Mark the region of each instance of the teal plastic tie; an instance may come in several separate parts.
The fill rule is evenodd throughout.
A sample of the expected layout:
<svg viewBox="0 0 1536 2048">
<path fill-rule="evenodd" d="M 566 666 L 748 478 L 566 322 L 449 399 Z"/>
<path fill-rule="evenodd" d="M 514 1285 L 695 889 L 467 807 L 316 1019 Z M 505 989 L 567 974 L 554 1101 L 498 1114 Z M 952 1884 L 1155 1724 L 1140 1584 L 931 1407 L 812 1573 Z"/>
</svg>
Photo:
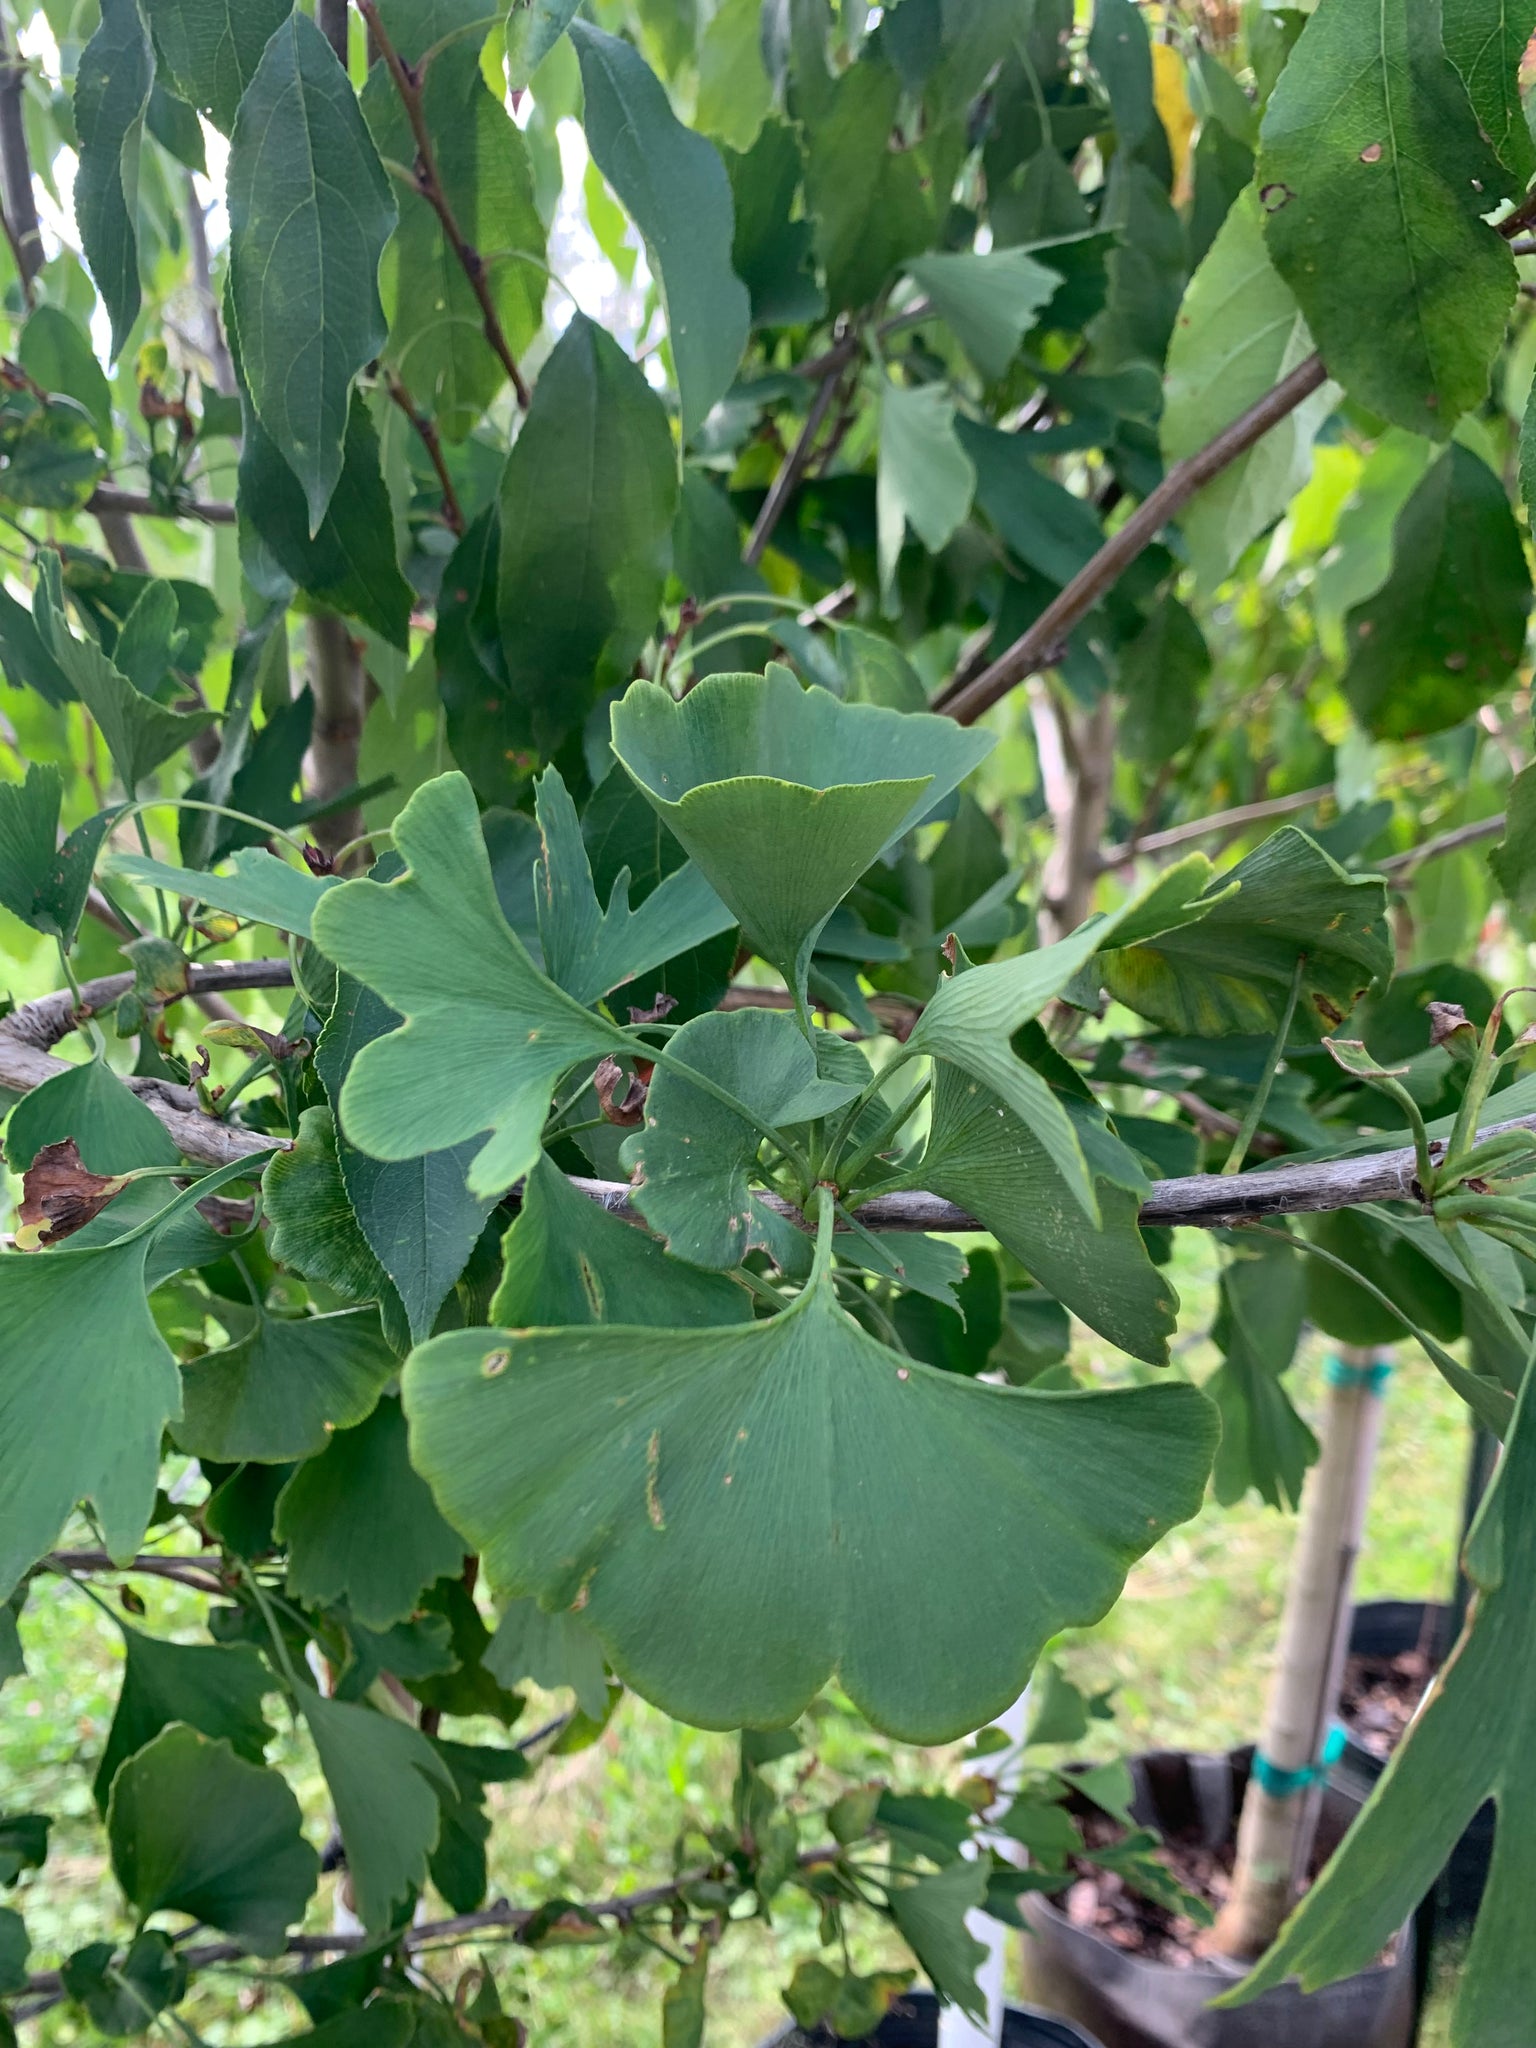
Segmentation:
<svg viewBox="0 0 1536 2048">
<path fill-rule="evenodd" d="M 1358 1366 L 1349 1364 L 1335 1355 L 1331 1355 L 1325 1360 L 1324 1375 L 1327 1383 L 1334 1386 L 1362 1390 L 1372 1394 L 1382 1394 L 1393 1372 L 1393 1365 L 1387 1360 L 1377 1360 L 1368 1365 Z"/>
<path fill-rule="evenodd" d="M 1267 1795 L 1282 1800 L 1299 1794 L 1325 1779 L 1329 1771 L 1344 1753 L 1347 1737 L 1343 1724 L 1334 1723 L 1326 1736 L 1321 1755 L 1315 1763 L 1297 1770 L 1286 1770 L 1274 1764 L 1260 1751 L 1255 1752 L 1251 1768 L 1251 1777 Z"/>
</svg>

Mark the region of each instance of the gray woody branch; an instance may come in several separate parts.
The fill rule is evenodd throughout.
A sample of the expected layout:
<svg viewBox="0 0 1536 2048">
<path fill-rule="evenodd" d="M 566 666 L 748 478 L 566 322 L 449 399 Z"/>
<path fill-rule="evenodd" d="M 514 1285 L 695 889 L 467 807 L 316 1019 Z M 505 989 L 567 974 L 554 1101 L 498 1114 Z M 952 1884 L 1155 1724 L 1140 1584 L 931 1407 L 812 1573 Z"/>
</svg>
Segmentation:
<svg viewBox="0 0 1536 2048">
<path fill-rule="evenodd" d="M 1142 1224 L 1216 1228 L 1275 1215 L 1329 1211 L 1385 1200 L 1416 1200 L 1414 1152 L 1404 1148 L 1340 1159 L 1270 1166 L 1235 1176 L 1199 1175 L 1155 1182 L 1139 1216 Z M 190 1161 L 210 1167 L 284 1148 L 284 1143 L 201 1112 L 191 1091 L 142 1076 L 126 1082 L 156 1115 Z M 66 1069 L 49 1051 L 74 1028 L 79 1014 L 70 991 L 61 991 L 19 1008 L 0 1022 L 0 1089 L 24 1094 Z M 900 1231 L 986 1231 L 986 1225 L 968 1212 L 925 1191 L 875 1197 L 856 1212 L 861 1223 L 870 1228 Z M 287 986 L 292 976 L 286 959 L 193 966 L 188 995 Z M 573 1177 L 572 1184 L 612 1215 L 640 1223 L 628 1184 Z M 102 1013 L 134 985 L 130 974 L 90 981 L 80 990 L 87 1014 Z M 1536 1115 L 1487 1126 L 1479 1136 L 1510 1129 L 1536 1129 Z M 759 1199 L 807 1229 L 793 1205 L 766 1193 Z"/>
</svg>

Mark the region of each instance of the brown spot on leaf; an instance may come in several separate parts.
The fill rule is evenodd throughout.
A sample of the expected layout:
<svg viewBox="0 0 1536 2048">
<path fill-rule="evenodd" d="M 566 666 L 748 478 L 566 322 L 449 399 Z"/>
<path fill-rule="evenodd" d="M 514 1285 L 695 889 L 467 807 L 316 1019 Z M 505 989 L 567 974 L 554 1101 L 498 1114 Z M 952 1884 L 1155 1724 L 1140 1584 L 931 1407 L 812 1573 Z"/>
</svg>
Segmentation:
<svg viewBox="0 0 1536 2048">
<path fill-rule="evenodd" d="M 84 1227 L 112 1201 L 127 1183 L 123 1177 L 101 1177 L 84 1167 L 75 1141 L 72 1136 L 40 1149 L 24 1175 L 15 1242 L 18 1251 L 35 1251 L 45 1244 L 53 1245 Z"/>
<path fill-rule="evenodd" d="M 1360 151 L 1360 161 L 1369 164 L 1374 164 L 1381 160 L 1383 153 L 1383 145 L 1379 142 L 1373 142 Z"/>
<path fill-rule="evenodd" d="M 644 1120 L 644 1108 L 648 1092 L 646 1083 L 637 1076 L 626 1075 L 612 1056 L 604 1056 L 593 1073 L 593 1084 L 603 1118 L 611 1124 L 628 1127 L 639 1126 Z"/>
<path fill-rule="evenodd" d="M 1276 212 L 1295 197 L 1292 188 L 1281 182 L 1274 182 L 1262 187 L 1259 195 L 1261 204 L 1269 212 Z"/>
</svg>

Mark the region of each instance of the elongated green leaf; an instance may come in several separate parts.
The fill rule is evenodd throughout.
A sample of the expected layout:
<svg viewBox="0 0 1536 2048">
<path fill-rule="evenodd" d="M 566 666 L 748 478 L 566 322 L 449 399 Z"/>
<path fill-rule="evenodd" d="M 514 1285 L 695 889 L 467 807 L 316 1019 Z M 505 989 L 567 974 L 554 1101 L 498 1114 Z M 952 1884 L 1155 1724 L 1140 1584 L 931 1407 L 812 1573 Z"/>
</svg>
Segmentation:
<svg viewBox="0 0 1536 2048">
<path fill-rule="evenodd" d="M 834 1672 L 870 1721 L 906 1740 L 942 1740 L 984 1722 L 1014 1696 L 1049 1633 L 1105 1611 L 1133 1558 L 1198 1505 L 1216 1431 L 1209 1405 L 1187 1385 L 1070 1396 L 1002 1389 L 907 1361 L 872 1340 L 840 1309 L 825 1269 L 787 1313 L 737 1330 L 673 1332 L 599 1328 L 558 1332 L 466 1331 L 433 1340 L 408 1360 L 404 1384 L 415 1460 L 481 1553 L 494 1584 L 559 1612 L 578 1598 L 622 1676 L 669 1711 L 703 1726 L 778 1725 L 794 1718 Z M 903 1646 L 916 1629 L 931 1653 L 914 1660 Z"/>
<path fill-rule="evenodd" d="M 338 1134 L 337 1153 L 342 1184 L 357 1224 L 400 1304 L 413 1337 L 428 1335 L 439 1310 L 466 1265 L 490 1210 L 491 1199 L 473 1195 L 465 1180 L 477 1146 L 475 1139 L 396 1163 L 371 1159 Z M 316 1065 L 334 1107 L 358 1052 L 400 1025 L 400 1016 L 370 991 L 345 974 L 339 977 L 335 1003 L 317 1047 Z M 393 1317 L 386 1313 L 386 1327 L 394 1338 Z"/>
<path fill-rule="evenodd" d="M 1130 0 L 1095 0 L 1087 55 L 1109 95 L 1119 148 L 1127 156 L 1141 156 L 1166 187 L 1172 180 L 1172 164 L 1167 138 L 1156 106 L 1151 43 L 1146 19 Z"/>
<path fill-rule="evenodd" d="M 923 290 L 983 376 L 996 381 L 1005 375 L 1025 335 L 1060 288 L 1062 276 L 1020 248 L 987 251 L 931 252 L 906 263 L 907 274 Z"/>
<path fill-rule="evenodd" d="M 1199 903 L 1199 890 L 1210 869 L 1201 855 L 1171 866 L 1159 879 L 1105 918 L 1095 918 L 1055 944 L 1012 959 L 954 973 L 940 984 L 907 1041 L 908 1050 L 954 1065 L 999 1098 L 1030 1129 L 1090 1222 L 1099 1223 L 1097 1200 L 1077 1132 L 1064 1109 L 1040 1074 L 1015 1054 L 1012 1037 L 1066 987 L 1093 956 L 1110 943 L 1118 928 L 1137 919 L 1174 932 L 1207 914 Z"/>
<path fill-rule="evenodd" d="M 1312 339 L 1291 290 L 1270 259 L 1263 232 L 1263 210 L 1255 188 L 1237 198 L 1187 288 L 1169 346 L 1161 438 L 1165 459 L 1173 462 L 1194 453 L 1262 397 L 1312 353 Z M 1309 475 L 1314 438 L 1336 401 L 1338 388 L 1330 383 L 1305 400 L 1195 495 L 1178 516 L 1201 586 L 1212 589 L 1233 568 L 1246 546 L 1278 518 Z"/>
<path fill-rule="evenodd" d="M 452 1776 L 428 1740 L 416 1729 L 365 1706 L 325 1698 L 302 1687 L 299 1699 L 331 1794 L 353 1884 L 358 1914 L 370 1931 L 381 1932 L 391 1925 L 394 1912 L 427 1877 L 428 1859 L 440 1832 L 439 1800 L 456 1796 Z"/>
<path fill-rule="evenodd" d="M 533 72 L 566 30 L 576 12 L 580 0 L 511 0 L 506 19 L 506 48 L 508 77 L 513 91 L 526 88 Z"/>
<path fill-rule="evenodd" d="M 1392 973 L 1393 953 L 1385 921 L 1385 884 L 1377 877 L 1349 875 L 1303 832 L 1283 826 L 1221 880 L 1222 895 L 1208 894 L 1199 921 L 1157 937 L 1140 935 L 1102 957 L 1103 983 L 1119 1001 L 1173 1030 L 1203 1037 L 1234 1031 L 1272 1034 L 1285 1004 L 1299 956 L 1304 960 L 1302 991 L 1293 1026 L 1296 1037 L 1315 1039 L 1341 1022 L 1362 994 Z"/>
<path fill-rule="evenodd" d="M 1459 1980 L 1449 2039 L 1454 2048 L 1484 2048 L 1521 2041 L 1536 2003 L 1536 1953 L 1519 1938 L 1536 1878 L 1536 1828 L 1530 1758 L 1536 1727 L 1536 1666 L 1529 1622 L 1529 1591 L 1536 1569 L 1536 1400 L 1527 1374 L 1495 1488 L 1487 1498 L 1467 1551 L 1467 1567 L 1479 1590 L 1461 1638 L 1354 1826 L 1261 1963 L 1225 2001 L 1239 2003 L 1295 1975 L 1307 1990 L 1366 1969 L 1433 1883 L 1480 1803 L 1491 1794 L 1497 1802 L 1498 1824 L 1488 1886 Z"/>
<path fill-rule="evenodd" d="M 603 330 L 579 315 L 572 320 L 540 374 L 530 410 L 505 468 L 501 492 L 497 605 L 508 692 L 541 749 L 550 751 L 581 722 L 598 692 L 628 679 L 636 656 L 655 622 L 668 560 L 678 486 L 675 452 L 663 405 L 640 371 Z"/>
<path fill-rule="evenodd" d="M 212 710 L 179 714 L 145 695 L 115 666 L 96 641 L 76 639 L 61 610 L 56 578 L 49 579 L 46 562 L 57 563 L 57 556 L 48 556 L 35 594 L 35 620 L 51 654 L 76 694 L 95 718 L 125 788 L 132 797 L 145 777 L 217 720 Z"/>
<path fill-rule="evenodd" d="M 1521 538 L 1500 479 L 1471 451 L 1455 443 L 1435 461 L 1404 506 L 1394 527 L 1392 571 L 1384 585 L 1348 615 L 1349 663 L 1343 686 L 1358 719 L 1376 737 L 1404 738 L 1437 732 L 1466 718 L 1495 695 L 1521 657 L 1532 587 Z"/>
<path fill-rule="evenodd" d="M 656 1327 L 718 1326 L 752 1319 L 751 1299 L 744 1288 L 669 1257 L 643 1232 L 618 1221 L 570 1184 L 546 1156 L 540 1159 L 526 1182 L 521 1212 L 503 1239 L 503 1274 L 489 1311 L 493 1320 L 517 1327 L 565 1327 L 591 1323 L 640 1322 Z"/>
<path fill-rule="evenodd" d="M 380 256 L 397 218 L 396 204 L 349 83 L 326 38 L 306 15 L 295 11 L 272 33 L 239 106 L 231 138 L 227 182 L 230 229 L 230 300 L 244 374 L 258 418 L 304 489 L 311 534 L 318 532 L 342 470 L 353 376 L 383 349 L 388 334 L 376 278 Z"/>
<path fill-rule="evenodd" d="M 1515 287 L 1514 266 L 1502 238 L 1481 219 L 1512 186 L 1480 127 L 1463 85 L 1442 49 L 1437 16 L 1408 0 L 1330 0 L 1309 18 L 1264 113 L 1257 179 L 1271 257 L 1294 293 L 1326 363 L 1351 396 L 1404 427 L 1439 438 L 1486 393 L 1490 363 L 1503 337 Z"/>
<path fill-rule="evenodd" d="M 1510 906 L 1527 912 L 1536 900 L 1536 769 L 1524 768 L 1511 785 L 1506 800 L 1506 823 L 1503 839 L 1489 852 L 1489 864 Z"/>
<path fill-rule="evenodd" d="M 1120 729 L 1120 745 L 1128 759 L 1151 766 L 1165 763 L 1191 740 L 1198 725 L 1201 693 L 1211 670 L 1211 654 L 1193 614 L 1173 596 L 1164 596 L 1140 631 L 1121 650 L 1118 683 L 1126 706 Z"/>
<path fill-rule="evenodd" d="M 116 1559 L 132 1556 L 144 1534 L 155 1498 L 162 1430 L 180 1411 L 179 1377 L 173 1356 L 148 1309 L 144 1266 L 154 1238 L 197 1200 L 251 1167 L 239 1162 L 198 1181 L 144 1224 L 103 1246 L 0 1255 L 0 1324 L 6 1332 L 6 1365 L 0 1388 L 0 1584 L 8 1588 L 50 1546 L 77 1499 L 93 1500 L 108 1549 Z"/>
<path fill-rule="evenodd" d="M 412 1470 L 407 1453 L 406 1422 L 397 1400 L 379 1402 L 367 1421 L 335 1433 L 323 1453 L 300 1464 L 278 1499 L 274 1530 L 289 1551 L 288 1588 L 295 1599 L 322 1607 L 343 1600 L 367 1627 L 384 1630 L 412 1614 L 425 1587 L 461 1569 L 466 1545 L 438 1512 L 425 1482 Z"/>
<path fill-rule="evenodd" d="M 872 861 L 954 788 L 989 751 L 992 739 L 932 715 L 896 713 L 873 705 L 845 704 L 821 689 L 803 690 L 788 670 L 771 663 L 766 676 L 709 676 L 679 702 L 651 684 L 635 684 L 613 711 L 614 748 L 624 766 L 766 958 L 802 987 L 815 939 L 825 919 Z"/>
<path fill-rule="evenodd" d="M 239 467 L 238 504 L 242 526 L 258 538 L 287 576 L 301 589 L 330 608 L 354 617 L 402 651 L 408 647 L 412 592 L 398 566 L 392 511 L 381 468 L 378 441 L 366 402 L 355 390 L 350 399 L 339 478 L 317 531 L 311 532 L 310 508 L 301 484 L 272 436 L 265 429 L 242 386 L 244 428 Z"/>
<path fill-rule="evenodd" d="M 408 1325 L 398 1291 L 370 1244 L 348 1197 L 331 1109 L 319 1106 L 302 1111 L 296 1142 L 290 1150 L 274 1155 L 263 1177 L 264 1210 L 271 1225 L 269 1248 L 274 1261 L 333 1290 L 347 1302 L 377 1301 L 386 1339 L 398 1351 L 409 1347 Z"/>
<path fill-rule="evenodd" d="M 881 580 L 888 605 L 894 598 L 898 557 L 909 525 L 932 554 L 944 549 L 969 512 L 976 483 L 975 471 L 955 431 L 955 403 L 946 385 L 904 387 L 885 380 L 881 388 L 877 510 Z"/>
<path fill-rule="evenodd" d="M 438 11 L 396 2 L 381 9 L 385 25 L 402 59 L 413 64 L 435 48 L 423 85 L 423 115 L 433 137 L 438 180 L 462 235 L 487 258 L 485 282 L 513 357 L 521 356 L 538 331 L 545 290 L 545 230 L 535 202 L 530 154 L 523 134 L 482 76 L 476 37 L 466 35 L 444 47 L 441 39 L 476 21 L 484 28 L 486 8 L 477 0 Z M 400 195 L 400 223 L 384 252 L 380 284 L 391 331 L 387 354 L 418 406 L 449 440 L 463 440 L 506 383 L 506 369 L 486 338 L 483 309 L 431 203 L 408 187 Z M 362 95 L 362 108 L 384 161 L 412 162 L 416 147 L 405 109 L 386 66 L 374 66 Z"/>
<path fill-rule="evenodd" d="M 404 1016 L 404 1026 L 364 1046 L 351 1065 L 337 1102 L 343 1133 L 357 1146 L 379 1158 L 405 1160 L 490 1132 L 469 1168 L 470 1187 L 478 1196 L 497 1197 L 535 1163 L 553 1084 L 575 1062 L 626 1049 L 629 1042 L 541 975 L 500 912 L 472 790 L 457 772 L 427 783 L 415 793 L 394 826 L 396 847 L 410 870 L 395 882 L 350 881 L 331 891 L 314 912 L 313 934 L 324 953 Z"/>
<path fill-rule="evenodd" d="M 141 301 L 137 242 L 138 154 L 154 73 L 152 52 L 135 0 L 102 0 L 100 25 L 81 55 L 76 81 L 74 113 L 81 154 L 73 199 L 85 257 L 112 321 L 111 355 L 120 355 L 138 314 Z"/>
<path fill-rule="evenodd" d="M 588 1003 L 733 926 L 735 919 L 696 866 L 688 864 L 662 879 L 632 912 L 628 905 L 629 871 L 623 868 L 614 882 L 606 911 L 599 904 L 576 810 L 558 770 L 551 767 L 536 786 L 536 811 L 542 850 L 536 873 L 536 898 L 544 966 L 551 978 L 580 1002 Z"/>
<path fill-rule="evenodd" d="M 1296 1410 L 1282 1382 L 1299 1342 L 1307 1296 L 1303 1261 L 1280 1244 L 1270 1243 L 1235 1258 L 1222 1271 L 1220 1305 L 1211 1336 L 1223 1353 L 1223 1362 L 1204 1387 L 1222 1415 L 1222 1437 L 1213 1474 L 1216 1496 L 1224 1505 L 1238 1501 L 1251 1486 L 1271 1507 L 1296 1509 L 1307 1469 L 1319 1454 L 1316 1438 Z"/>
<path fill-rule="evenodd" d="M 693 1020 L 669 1043 L 668 1055 L 678 1066 L 659 1068 L 652 1080 L 644 1127 L 625 1143 L 623 1161 L 640 1178 L 635 1200 L 649 1223 L 666 1239 L 670 1252 L 692 1264 L 723 1271 L 739 1265 L 752 1238 L 754 1217 L 748 1184 L 761 1141 L 758 1126 L 688 1078 L 684 1068 L 719 1086 L 770 1127 L 795 1124 L 843 1108 L 858 1092 L 859 1084 L 821 1078 L 810 1045 L 789 1016 L 764 1010 L 708 1013 Z"/>
<path fill-rule="evenodd" d="M 530 1766 L 516 1750 L 438 1740 L 434 1746 L 454 1781 L 455 1797 L 441 1801 L 441 1830 L 430 1860 L 432 1881 L 454 1912 L 472 1912 L 484 1903 L 488 1883 L 486 1848 L 491 1832 L 491 1817 L 485 1810 L 487 1788 L 492 1784 L 513 1782 L 528 1775 Z"/>
<path fill-rule="evenodd" d="M 1006 545 L 1021 561 L 1057 585 L 1065 585 L 1104 543 L 1103 531 L 1093 509 L 1031 461 L 1027 435 L 1008 434 L 969 419 L 956 418 L 957 435 L 976 472 L 976 500 Z"/>
<path fill-rule="evenodd" d="M 313 876 L 308 870 L 294 867 L 263 849 L 245 848 L 231 856 L 226 874 L 177 867 L 142 855 L 118 854 L 110 856 L 106 871 L 142 887 L 166 890 L 209 909 L 308 938 L 313 911 L 327 890 L 337 885 L 335 876 Z"/>
<path fill-rule="evenodd" d="M 975 1214 L 1032 1276 L 1090 1326 L 1126 1352 L 1155 1364 L 1165 1364 L 1179 1304 L 1175 1291 L 1151 1260 L 1137 1224 L 1139 1194 L 1094 1171 L 1094 1156 L 1086 1158 L 1098 1213 L 1098 1224 L 1088 1222 L 1039 1130 L 958 1068 L 941 1061 L 936 1071 L 930 1137 L 921 1165 L 913 1170 L 911 1184 L 941 1195 Z"/>
<path fill-rule="evenodd" d="M 319 1875 L 319 1858 L 302 1836 L 300 1805 L 279 1773 L 242 1760 L 227 1741 L 213 1741 L 177 1722 L 123 1764 L 114 1780 L 107 1821 L 114 1871 L 123 1890 L 142 1916 L 170 1908 L 232 1934 L 255 1954 L 277 1954 L 287 1929 L 300 1918 Z"/>
<path fill-rule="evenodd" d="M 866 57 L 839 78 L 829 104 L 808 127 L 805 172 L 806 200 L 833 310 L 854 309 L 872 302 L 898 264 L 930 247 L 934 237 L 934 205 L 914 152 L 891 147 L 902 83 L 895 71 Z"/>
<path fill-rule="evenodd" d="M 747 291 L 731 267 L 734 214 L 729 182 L 717 150 L 706 138 L 683 127 L 673 114 L 662 86 L 634 47 L 577 18 L 569 27 L 580 61 L 585 100 L 584 126 L 593 158 L 645 238 L 665 302 L 679 389 L 683 440 L 688 443 L 731 384 L 749 333 L 750 309 Z"/>
<path fill-rule="evenodd" d="M 984 1904 L 989 1874 L 984 1859 L 958 1857 L 940 1871 L 891 1890 L 891 1917 L 932 1982 L 945 1998 L 978 2021 L 984 2018 L 987 2000 L 976 1984 L 975 1972 L 989 1951 L 967 1927 L 966 1914 Z"/>
<path fill-rule="evenodd" d="M 28 315 L 17 345 L 17 360 L 46 392 L 64 394 L 75 400 L 90 416 L 102 448 L 110 451 L 116 441 L 110 385 L 83 327 L 59 306 L 39 305 Z"/>
<path fill-rule="evenodd" d="M 89 890 L 97 851 L 112 822 L 112 812 L 101 812 L 74 830 L 60 847 L 57 835 L 64 780 L 57 767 L 29 763 L 23 785 L 0 784 L 0 904 L 34 929 L 60 938 L 67 948 L 73 944 Z"/>
<path fill-rule="evenodd" d="M 1441 21 L 1444 50 L 1461 77 L 1480 128 L 1509 172 L 1523 185 L 1536 170 L 1536 150 L 1520 97 L 1520 67 L 1532 35 L 1536 30 L 1536 7 L 1528 0 L 1444 0 Z"/>
<path fill-rule="evenodd" d="M 111 1784 L 120 1766 L 173 1722 L 183 1722 L 211 1740 L 228 1742 L 236 1755 L 259 1766 L 272 1733 L 263 1715 L 263 1698 L 276 1684 L 260 1654 L 250 1645 L 185 1644 L 155 1639 L 124 1625 L 125 1664 L 116 1710 L 92 1786 L 98 1808 L 105 1813 Z"/>
<path fill-rule="evenodd" d="M 230 1464 L 248 1460 L 278 1464 L 324 1451 L 334 1430 L 352 1431 L 374 1410 L 383 1389 L 398 1368 L 395 1354 L 384 1339 L 376 1309 L 364 1307 L 326 1315 L 279 1319 L 261 1313 L 249 1334 L 222 1350 L 210 1351 L 183 1368 L 183 1414 L 174 1431 L 177 1441 L 192 1454 Z"/>
<path fill-rule="evenodd" d="M 699 47 L 698 127 L 739 153 L 751 150 L 771 109 L 774 97 L 762 57 L 762 11 L 757 0 L 725 0 L 704 31 Z"/>
<path fill-rule="evenodd" d="M 293 0 L 141 0 L 144 16 L 153 37 L 158 59 L 182 99 L 209 116 L 222 133 L 230 134 L 242 96 L 254 77 L 268 39 L 290 12 Z"/>
</svg>

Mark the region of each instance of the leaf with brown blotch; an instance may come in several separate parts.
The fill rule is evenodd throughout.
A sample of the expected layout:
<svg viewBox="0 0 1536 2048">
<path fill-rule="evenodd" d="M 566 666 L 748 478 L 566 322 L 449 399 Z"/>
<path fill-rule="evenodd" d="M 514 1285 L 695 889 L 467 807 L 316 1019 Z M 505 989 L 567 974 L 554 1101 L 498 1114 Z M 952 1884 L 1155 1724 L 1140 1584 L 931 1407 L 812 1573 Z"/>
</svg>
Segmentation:
<svg viewBox="0 0 1536 2048">
<path fill-rule="evenodd" d="M 104 1177 L 85 1169 L 75 1140 L 71 1137 L 41 1148 L 24 1175 L 15 1242 L 17 1250 L 32 1251 L 57 1244 L 92 1221 L 126 1186 L 126 1176 Z"/>
</svg>

